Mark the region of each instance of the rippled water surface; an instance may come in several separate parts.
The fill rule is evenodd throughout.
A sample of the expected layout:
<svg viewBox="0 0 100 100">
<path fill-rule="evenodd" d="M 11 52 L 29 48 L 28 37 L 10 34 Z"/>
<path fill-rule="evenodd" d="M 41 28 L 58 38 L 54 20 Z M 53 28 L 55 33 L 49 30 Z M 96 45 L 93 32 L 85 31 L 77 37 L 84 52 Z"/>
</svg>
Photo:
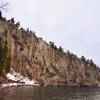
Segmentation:
<svg viewBox="0 0 100 100">
<path fill-rule="evenodd" d="M 3 89 L 0 90 L 0 100 L 100 100 L 100 88 L 87 88 L 71 87 L 54 87 L 50 86 L 44 87 L 35 87 L 29 86 L 31 87 L 24 86 L 26 87 L 15 87 Z"/>
</svg>

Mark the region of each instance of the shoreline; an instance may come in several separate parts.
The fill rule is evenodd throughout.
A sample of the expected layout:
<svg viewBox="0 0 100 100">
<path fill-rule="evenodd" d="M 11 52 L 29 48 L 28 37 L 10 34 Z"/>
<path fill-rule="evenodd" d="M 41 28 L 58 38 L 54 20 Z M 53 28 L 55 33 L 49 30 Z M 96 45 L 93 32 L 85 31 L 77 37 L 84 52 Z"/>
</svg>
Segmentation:
<svg viewBox="0 0 100 100">
<path fill-rule="evenodd" d="M 3 86 L 0 86 L 0 91 L 3 89 L 14 87 L 27 86 L 41 86 L 38 84 L 31 85 L 18 83 L 17 84 L 15 83 L 9 83 L 7 84 L 3 84 Z"/>
<path fill-rule="evenodd" d="M 40 87 L 41 86 L 45 87 L 50 86 L 55 87 L 53 86 L 62 87 L 72 87 L 85 88 L 100 88 L 100 86 L 73 86 L 75 85 L 71 86 L 65 85 L 60 85 L 48 84 L 49 85 L 45 84 L 44 85 L 38 84 L 31 85 L 27 84 L 15 83 L 8 83 L 6 84 L 2 84 L 2 86 L 0 86 L 0 91 L 3 89 L 5 89 L 13 87 L 17 87 L 26 86 L 31 86 L 35 87 L 36 86 Z"/>
</svg>

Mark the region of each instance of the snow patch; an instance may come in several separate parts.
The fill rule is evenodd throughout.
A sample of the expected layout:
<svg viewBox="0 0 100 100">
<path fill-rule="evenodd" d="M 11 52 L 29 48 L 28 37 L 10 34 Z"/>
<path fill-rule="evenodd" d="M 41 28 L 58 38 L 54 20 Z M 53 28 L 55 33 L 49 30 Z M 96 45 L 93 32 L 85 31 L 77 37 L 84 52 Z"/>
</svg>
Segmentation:
<svg viewBox="0 0 100 100">
<path fill-rule="evenodd" d="M 39 86 L 39 84 L 35 84 L 34 80 L 30 80 L 29 78 L 23 76 L 19 73 L 16 72 L 12 69 L 11 69 L 13 73 L 13 74 L 8 73 L 7 76 L 7 78 L 15 82 L 17 83 L 15 83 L 3 84 L 4 88 L 6 86 L 11 86 L 24 85 L 28 85 L 35 86 Z"/>
</svg>

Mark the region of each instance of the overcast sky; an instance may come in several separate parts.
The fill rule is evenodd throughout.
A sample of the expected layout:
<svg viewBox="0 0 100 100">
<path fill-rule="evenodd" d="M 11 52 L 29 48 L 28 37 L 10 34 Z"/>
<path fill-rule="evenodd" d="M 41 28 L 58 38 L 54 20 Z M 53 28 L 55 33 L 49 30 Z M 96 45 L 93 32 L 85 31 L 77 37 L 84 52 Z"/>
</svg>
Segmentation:
<svg viewBox="0 0 100 100">
<path fill-rule="evenodd" d="M 27 28 L 27 27 L 36 32 L 36 35 L 41 37 L 48 42 L 49 41 L 53 41 L 58 47 L 61 46 L 63 47 L 65 51 L 68 50 L 79 56 L 79 57 L 83 55 L 88 59 L 93 59 L 93 60 L 96 64 L 100 66 L 100 60 L 99 62 L 100 56 L 100 0 L 8 0 L 9 3 L 8 12 L 4 12 L 3 15 L 9 19 L 12 17 L 14 17 L 16 21 L 20 21 L 22 27 Z"/>
</svg>

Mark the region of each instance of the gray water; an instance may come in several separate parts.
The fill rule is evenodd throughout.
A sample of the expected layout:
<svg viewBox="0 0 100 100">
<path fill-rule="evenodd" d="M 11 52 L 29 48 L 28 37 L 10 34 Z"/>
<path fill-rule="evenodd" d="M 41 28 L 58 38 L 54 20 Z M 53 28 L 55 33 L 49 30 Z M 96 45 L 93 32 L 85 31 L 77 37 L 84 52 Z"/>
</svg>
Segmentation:
<svg viewBox="0 0 100 100">
<path fill-rule="evenodd" d="M 0 100 L 100 100 L 100 88 L 89 88 L 83 87 L 85 88 L 73 87 L 58 87 L 54 86 L 56 87 L 52 86 L 42 87 L 43 86 L 39 87 L 35 87 L 29 86 L 30 87 L 25 86 L 27 87 L 16 87 L 8 88 L 0 90 Z"/>
</svg>

